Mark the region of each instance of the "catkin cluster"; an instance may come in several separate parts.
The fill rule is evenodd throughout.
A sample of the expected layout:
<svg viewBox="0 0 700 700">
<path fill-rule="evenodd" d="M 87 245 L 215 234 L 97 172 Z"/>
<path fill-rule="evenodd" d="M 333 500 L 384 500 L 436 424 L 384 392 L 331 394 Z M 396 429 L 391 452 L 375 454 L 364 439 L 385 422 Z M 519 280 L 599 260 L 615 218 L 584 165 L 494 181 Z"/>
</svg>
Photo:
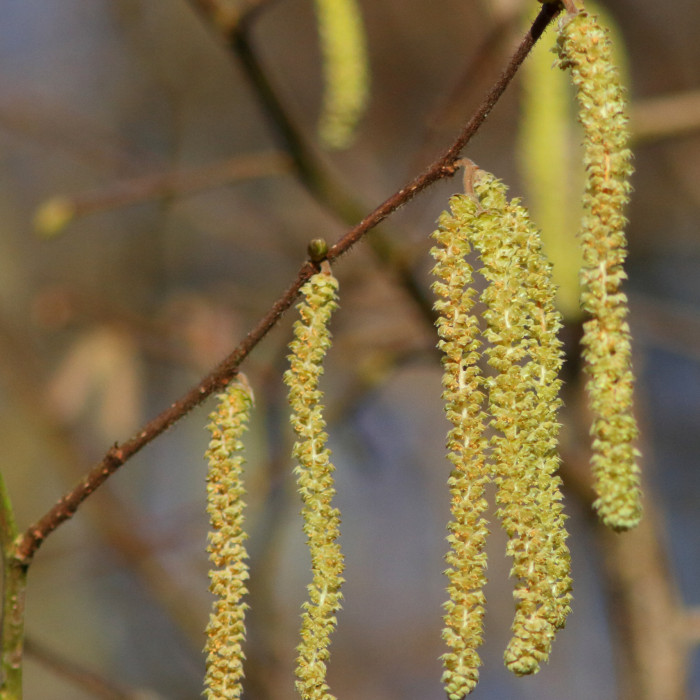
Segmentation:
<svg viewBox="0 0 700 700">
<path fill-rule="evenodd" d="M 297 437 L 292 453 L 298 464 L 295 470 L 299 492 L 303 502 L 302 515 L 311 557 L 312 581 L 308 587 L 309 599 L 304 605 L 296 672 L 298 690 L 303 700 L 333 700 L 326 681 L 326 666 L 330 656 L 329 649 L 330 635 L 336 624 L 336 614 L 341 607 L 343 559 L 338 540 L 341 513 L 331 505 L 335 492 L 330 451 L 325 445 L 327 438 L 321 401 L 324 394 L 318 389 L 319 376 L 323 373 L 322 361 L 330 345 L 329 323 L 332 312 L 337 306 L 337 282 L 326 262 L 321 272 L 313 276 L 302 288 L 303 301 L 297 307 L 301 318 L 294 323 L 294 339 L 290 344 L 290 366 L 283 378 L 289 389 L 289 402 L 292 409 L 291 422 Z"/>
<path fill-rule="evenodd" d="M 211 527 L 208 549 L 211 564 L 210 589 L 215 598 L 207 629 L 205 693 L 208 700 L 230 700 L 241 696 L 244 654 L 241 647 L 245 637 L 245 611 L 247 606 L 242 600 L 247 593 L 246 582 L 248 578 L 247 555 L 244 543 L 246 536 L 243 527 L 243 517 L 245 491 L 242 480 L 243 460 L 241 438 L 248 425 L 253 395 L 244 383 L 235 381 L 218 398 L 217 410 L 210 415 L 211 438 L 206 455 L 209 465 L 207 480 L 207 506 Z"/>
<path fill-rule="evenodd" d="M 556 457 L 558 393 L 562 353 L 557 334 L 560 324 L 554 305 L 555 290 L 551 280 L 551 267 L 542 254 L 539 234 L 517 202 L 507 202 L 505 186 L 488 173 L 477 173 L 473 182 L 473 195 L 456 195 L 450 200 L 451 211 L 443 213 L 433 237 L 439 244 L 433 248 L 437 322 L 443 356 L 445 413 L 453 426 L 447 436 L 448 457 L 455 466 L 449 480 L 453 520 L 449 523 L 448 584 L 444 636 L 450 651 L 443 656 L 443 680 L 450 700 L 462 698 L 476 686 L 480 661 L 476 650 L 481 643 L 486 559 L 485 485 L 492 479 L 497 485 L 498 512 L 509 538 L 508 552 L 513 559 L 512 575 L 516 580 L 516 611 L 512 639 L 505 654 L 506 665 L 517 674 L 534 673 L 548 656 L 555 631 L 563 626 L 570 604 L 569 552 L 567 548 Z M 473 311 L 474 295 L 472 267 L 465 257 L 473 248 L 481 254 L 480 272 L 489 284 L 482 295 L 486 325 L 482 332 Z M 487 343 L 484 351 L 496 373 L 484 378 L 478 366 L 482 337 Z M 494 431 L 488 442 L 483 434 L 487 422 Z"/>
<path fill-rule="evenodd" d="M 448 455 L 455 467 L 449 481 L 453 516 L 449 526 L 448 585 L 444 637 L 451 651 L 444 655 L 444 681 L 449 699 L 456 700 L 472 690 L 478 677 L 485 570 L 484 486 L 490 478 L 496 483 L 497 512 L 508 535 L 507 551 L 513 560 L 516 608 L 512 638 L 505 652 L 506 666 L 519 675 L 538 672 L 540 663 L 548 658 L 556 631 L 564 626 L 571 602 L 570 562 L 557 466 L 558 409 L 562 356 L 551 266 L 543 254 L 539 232 L 518 200 L 508 201 L 505 186 L 490 175 L 468 169 L 467 194 L 451 198 L 451 211 L 441 216 L 434 247 L 439 343 L 443 351 L 445 408 L 452 427 L 447 437 Z M 628 200 L 631 169 L 622 91 L 606 33 L 588 13 L 572 11 L 561 26 L 557 47 L 560 67 L 569 69 L 576 90 L 584 133 L 586 180 L 582 229 L 582 309 L 590 316 L 584 327 L 583 350 L 594 417 L 592 462 L 597 496 L 595 506 L 605 524 L 619 531 L 635 526 L 641 516 L 639 476 L 634 445 L 637 430 L 632 408 L 632 378 L 626 296 L 621 292 L 626 251 L 624 207 Z M 478 365 L 480 343 L 478 323 L 473 313 L 472 269 L 465 257 L 472 249 L 480 254 L 480 272 L 488 284 L 480 297 L 484 305 L 483 353 L 494 372 L 482 377 Z M 484 437 L 484 423 L 493 430 L 487 442 Z"/>
<path fill-rule="evenodd" d="M 507 551 L 513 562 L 515 613 L 511 638 L 504 655 L 506 666 L 517 675 L 536 673 L 548 657 L 557 631 L 564 626 L 571 604 L 570 563 L 557 457 L 562 356 L 551 264 L 544 255 L 539 232 L 518 200 L 508 200 L 505 184 L 470 165 L 465 181 L 467 194 L 453 196 L 433 235 L 435 311 L 443 368 L 443 397 L 450 428 L 447 435 L 451 519 L 448 525 L 447 584 L 443 637 L 448 650 L 443 656 L 443 681 L 449 700 L 462 700 L 478 683 L 485 602 L 487 525 L 485 490 L 490 481 L 495 484 L 497 513 L 508 536 Z M 582 308 L 591 317 L 584 325 L 584 355 L 593 414 L 593 467 L 597 496 L 595 506 L 604 522 L 617 531 L 634 527 L 641 515 L 637 453 L 632 444 L 638 432 L 632 411 L 632 380 L 626 300 L 621 288 L 626 247 L 623 208 L 629 196 L 630 153 L 627 148 L 623 93 L 611 61 L 608 37 L 593 18 L 565 1 L 570 13 L 561 26 L 558 41 L 559 66 L 571 71 L 585 136 L 585 212 L 580 237 L 583 253 Z M 330 639 L 342 601 L 343 559 L 339 544 L 340 512 L 333 505 L 335 490 L 319 381 L 330 344 L 329 321 L 337 305 L 338 284 L 324 258 L 328 247 L 319 239 L 310 245 L 310 257 L 322 269 L 303 286 L 285 378 L 296 439 L 293 454 L 312 571 L 308 602 L 304 603 L 296 672 L 298 690 L 303 700 L 334 700 L 326 681 Z M 207 632 L 206 696 L 211 700 L 238 698 L 241 694 L 247 565 L 244 545 L 241 437 L 249 418 L 253 397 L 244 381 L 236 381 L 219 399 L 218 409 L 211 417 L 207 492 L 212 531 L 209 540 L 211 590 L 216 597 Z M 351 0 L 316 0 L 330 83 L 345 85 L 343 93 L 329 93 L 325 122 L 326 139 L 339 145 L 348 135 L 363 98 L 357 67 L 349 69 L 348 56 L 358 56 L 357 8 Z M 474 311 L 477 295 L 471 258 L 477 256 L 485 287 L 479 299 L 485 308 L 481 320 Z"/>
<path fill-rule="evenodd" d="M 592 15 L 582 11 L 568 18 L 560 31 L 557 45 L 560 67 L 569 70 L 576 90 L 579 107 L 579 118 L 584 130 L 586 185 L 583 199 L 584 213 L 580 234 L 583 252 L 582 287 L 582 306 L 591 318 L 584 324 L 583 353 L 589 378 L 587 387 L 594 416 L 592 428 L 593 450 L 592 464 L 597 499 L 594 505 L 604 523 L 615 530 L 626 530 L 637 525 L 641 516 L 638 458 L 634 443 L 638 430 L 632 408 L 633 377 L 631 367 L 630 331 L 627 321 L 627 299 L 620 286 L 626 277 L 623 267 L 626 251 L 624 208 L 628 201 L 630 189 L 629 178 L 632 172 L 631 153 L 627 147 L 628 137 L 624 95 L 617 71 L 611 60 L 611 46 L 607 33 Z"/>
</svg>

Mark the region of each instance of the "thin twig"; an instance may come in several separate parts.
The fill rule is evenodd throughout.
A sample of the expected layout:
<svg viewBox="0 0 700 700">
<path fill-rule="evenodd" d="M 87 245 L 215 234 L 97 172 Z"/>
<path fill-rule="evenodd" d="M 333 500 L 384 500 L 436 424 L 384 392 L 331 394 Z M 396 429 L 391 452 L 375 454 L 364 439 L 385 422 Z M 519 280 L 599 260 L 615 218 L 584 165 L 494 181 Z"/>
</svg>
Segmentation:
<svg viewBox="0 0 700 700">
<path fill-rule="evenodd" d="M 139 203 L 177 197 L 244 181 L 288 173 L 291 166 L 289 157 L 282 153 L 273 151 L 242 155 L 222 161 L 179 171 L 160 172 L 119 181 L 101 189 L 68 196 L 57 196 L 45 201 L 37 210 L 34 220 L 35 228 L 40 235 L 53 236 L 72 220 L 90 214 L 133 205 Z M 57 218 L 55 213 L 58 209 L 63 215 Z"/>
<path fill-rule="evenodd" d="M 316 200 L 345 222 L 351 224 L 357 221 L 366 209 L 351 195 L 334 174 L 316 155 L 301 131 L 295 125 L 252 47 L 250 36 L 252 25 L 256 18 L 255 13 L 249 13 L 224 32 L 229 47 L 237 58 L 266 115 L 281 146 L 290 155 L 299 180 Z M 431 326 L 434 321 L 431 299 L 426 298 L 425 290 L 415 280 L 410 263 L 378 226 L 381 219 L 369 226 L 375 229 L 370 240 L 370 246 L 380 262 L 385 265 L 407 291 Z M 488 97 L 493 97 L 493 106 L 514 73 L 509 74 L 509 69 L 518 67 L 529 51 L 531 44 L 518 59 L 517 52 L 502 77 L 506 82 L 501 86 L 497 82 Z M 474 130 L 464 141 L 463 147 L 480 126 L 491 107 L 483 115 L 475 114 Z M 425 182 L 424 187 L 455 171 L 452 167 L 445 172 L 439 172 L 437 179 Z M 533 44 L 543 31 L 536 28 L 537 20 L 533 26 Z M 208 17 L 216 23 L 216 18 L 209 13 Z"/>
<path fill-rule="evenodd" d="M 520 18 L 519 13 L 510 13 L 498 19 L 477 47 L 475 52 L 458 77 L 449 93 L 435 106 L 426 119 L 427 129 L 425 141 L 429 141 L 439 130 L 459 125 L 466 105 L 473 98 L 474 83 L 479 83 L 484 74 L 488 72 L 495 59 L 505 55 L 506 48 L 504 44 L 510 40 L 514 29 Z"/>
<path fill-rule="evenodd" d="M 235 376 L 241 363 L 295 301 L 301 287 L 319 268 L 307 261 L 301 268 L 296 279 L 234 351 L 194 388 L 147 424 L 134 437 L 122 444 L 115 444 L 91 471 L 38 521 L 25 532 L 17 547 L 17 560 L 28 563 L 48 535 L 73 515 L 82 502 L 124 463 L 215 391 L 220 390 Z M 351 229 L 329 250 L 327 260 L 333 261 L 346 252 L 369 231 L 432 184 L 455 173 L 455 164 L 462 150 L 484 122 L 531 49 L 560 8 L 559 4 L 545 4 L 514 54 L 505 70 L 475 113 L 449 148 L 424 172 L 398 191 Z"/>
<path fill-rule="evenodd" d="M 128 689 L 77 663 L 54 651 L 32 639 L 28 638 L 25 643 L 26 654 L 53 672 L 58 676 L 87 692 L 91 696 L 105 700 L 134 700 L 143 694 L 135 690 Z"/>
</svg>

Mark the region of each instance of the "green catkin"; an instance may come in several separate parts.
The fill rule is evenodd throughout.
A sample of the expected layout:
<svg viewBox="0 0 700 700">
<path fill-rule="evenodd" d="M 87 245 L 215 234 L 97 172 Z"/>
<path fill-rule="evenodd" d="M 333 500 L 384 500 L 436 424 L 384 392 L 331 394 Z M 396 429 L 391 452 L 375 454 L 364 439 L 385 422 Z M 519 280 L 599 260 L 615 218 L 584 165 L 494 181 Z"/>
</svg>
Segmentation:
<svg viewBox="0 0 700 700">
<path fill-rule="evenodd" d="M 245 613 L 247 606 L 242 600 L 247 593 L 246 582 L 249 576 L 244 543 L 243 516 L 245 492 L 242 481 L 243 459 L 241 438 L 247 427 L 253 401 L 251 393 L 244 380 L 233 382 L 218 398 L 217 410 L 210 415 L 211 440 L 206 455 L 209 465 L 207 480 L 207 509 L 211 525 L 208 548 L 211 565 L 210 588 L 215 597 L 207 628 L 205 694 L 208 700 L 228 700 L 241 697 L 244 655 L 241 645 L 245 639 Z"/>
<path fill-rule="evenodd" d="M 641 517 L 640 475 L 637 460 L 639 454 L 633 445 L 638 432 L 633 410 L 633 382 L 627 300 L 620 287 L 626 276 L 623 268 L 626 252 L 624 207 L 628 202 L 632 169 L 623 89 L 620 84 L 618 73 L 611 60 L 611 47 L 607 33 L 592 15 L 582 11 L 568 18 L 560 30 L 557 46 L 560 67 L 569 70 L 577 92 L 579 119 L 584 129 L 586 183 L 583 201 L 584 213 L 580 236 L 584 259 L 582 274 L 582 307 L 591 317 L 584 325 L 583 351 L 588 377 L 587 387 L 594 416 L 591 431 L 593 442 L 592 464 L 597 498 L 594 505 L 602 521 L 614 530 L 624 531 L 637 525 Z"/>
<path fill-rule="evenodd" d="M 564 625 L 571 603 L 570 555 L 566 543 L 565 517 L 562 509 L 557 451 L 560 374 L 563 353 L 557 334 L 562 323 L 554 305 L 556 291 L 551 278 L 551 265 L 543 255 L 540 234 L 517 199 L 508 203 L 505 185 L 488 173 L 478 173 L 474 187 L 482 212 L 475 221 L 474 246 L 479 250 L 483 264 L 481 272 L 489 284 L 481 296 L 487 307 L 485 314 L 488 363 L 497 371 L 488 381 L 491 424 L 495 431 L 491 439 L 493 471 L 497 487 L 498 512 L 508 536 L 507 552 L 513 559 L 511 574 L 516 580 L 516 609 L 512 638 L 504 654 L 507 667 L 519 675 L 537 673 L 540 663 L 547 660 L 556 631 Z"/>
<path fill-rule="evenodd" d="M 292 409 L 291 422 L 297 437 L 292 453 L 298 463 L 295 472 L 303 506 L 304 529 L 311 555 L 312 581 L 308 587 L 309 601 L 303 604 L 301 642 L 297 649 L 296 687 L 303 700 L 334 700 L 326 681 L 326 668 L 330 655 L 329 651 L 330 635 L 336 624 L 336 614 L 341 607 L 341 592 L 343 559 L 338 541 L 341 513 L 331 505 L 335 492 L 333 481 L 334 466 L 330 463 L 330 451 L 325 445 L 327 438 L 321 402 L 323 395 L 318 388 L 318 380 L 323 371 L 322 361 L 331 343 L 328 325 L 333 310 L 337 308 L 337 281 L 331 272 L 328 263 L 324 263 L 321 272 L 313 276 L 301 289 L 304 300 L 297 306 L 301 318 L 294 323 L 294 339 L 290 344 L 290 369 L 285 372 L 284 379 L 289 388 L 289 402 Z"/>
<path fill-rule="evenodd" d="M 470 251 L 471 230 L 478 205 L 470 196 L 456 195 L 450 199 L 451 213 L 444 212 L 439 220 L 439 228 L 431 235 L 437 243 L 430 252 L 437 263 L 432 270 L 437 280 L 431 285 L 438 299 L 433 306 L 438 314 L 437 326 L 440 339 L 438 344 L 443 353 L 443 396 L 447 418 L 453 425 L 447 436 L 448 459 L 454 464 L 449 480 L 452 519 L 448 526 L 450 550 L 446 556 L 449 600 L 444 604 L 445 612 L 443 638 L 450 650 L 442 657 L 444 668 L 442 680 L 450 700 L 459 700 L 472 691 L 478 680 L 481 661 L 476 650 L 482 644 L 486 560 L 485 543 L 488 532 L 487 523 L 482 515 L 487 506 L 483 491 L 489 479 L 485 456 L 482 378 L 478 364 L 480 342 L 478 321 L 473 312 L 472 268 L 465 258 Z"/>
<path fill-rule="evenodd" d="M 351 143 L 356 125 L 365 109 L 369 94 L 369 69 L 365 35 L 360 8 L 355 0 L 315 0 L 316 10 L 323 63 L 325 90 L 318 130 L 322 142 L 328 147 L 334 149 L 346 148 Z"/>
</svg>

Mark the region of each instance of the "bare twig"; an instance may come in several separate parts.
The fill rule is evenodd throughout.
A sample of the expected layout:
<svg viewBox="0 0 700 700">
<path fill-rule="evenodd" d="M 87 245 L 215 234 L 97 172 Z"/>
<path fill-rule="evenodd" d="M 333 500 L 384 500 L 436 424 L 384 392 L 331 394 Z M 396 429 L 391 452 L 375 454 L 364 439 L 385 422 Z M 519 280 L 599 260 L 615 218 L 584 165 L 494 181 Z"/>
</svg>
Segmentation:
<svg viewBox="0 0 700 700">
<path fill-rule="evenodd" d="M 234 351 L 194 388 L 143 427 L 134 437 L 122 444 L 115 444 L 104 457 L 84 478 L 38 521 L 25 532 L 17 546 L 17 560 L 28 564 L 47 536 L 73 515 L 82 502 L 124 463 L 215 391 L 222 389 L 237 372 L 241 363 L 295 301 L 301 287 L 319 267 L 307 261 L 300 269 L 296 279 Z M 514 54 L 505 70 L 475 113 L 449 148 L 431 164 L 429 168 L 389 198 L 344 235 L 329 251 L 326 259 L 333 261 L 347 251 L 369 231 L 432 184 L 455 173 L 455 163 L 463 149 L 483 123 L 503 93 L 534 44 L 560 9 L 559 4 L 545 4 Z"/>
<path fill-rule="evenodd" d="M 234 157 L 223 161 L 181 171 L 155 173 L 117 182 L 101 189 L 76 195 L 52 197 L 39 207 L 34 218 L 35 228 L 39 234 L 51 236 L 57 233 L 70 221 L 80 216 L 149 201 L 177 197 L 242 181 L 282 174 L 290 170 L 289 158 L 285 154 L 277 152 L 266 152 Z"/>
<path fill-rule="evenodd" d="M 58 676 L 87 692 L 92 696 L 106 700 L 136 700 L 142 694 L 137 691 L 125 688 L 78 664 L 32 639 L 28 638 L 25 643 L 26 653 L 47 668 L 51 670 Z"/>
</svg>

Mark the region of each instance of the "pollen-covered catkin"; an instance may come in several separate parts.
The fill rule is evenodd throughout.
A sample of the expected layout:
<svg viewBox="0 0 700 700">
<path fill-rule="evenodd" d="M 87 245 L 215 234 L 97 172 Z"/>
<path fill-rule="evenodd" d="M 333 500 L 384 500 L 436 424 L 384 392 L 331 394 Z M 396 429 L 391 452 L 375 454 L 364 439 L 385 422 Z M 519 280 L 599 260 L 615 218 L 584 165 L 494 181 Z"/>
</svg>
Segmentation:
<svg viewBox="0 0 700 700">
<path fill-rule="evenodd" d="M 300 316 L 294 325 L 294 338 L 290 345 L 290 368 L 285 372 L 284 380 L 289 388 L 288 400 L 292 409 L 291 422 L 297 437 L 292 453 L 297 461 L 295 472 L 303 506 L 304 528 L 311 556 L 312 581 L 308 588 L 310 600 L 303 605 L 301 641 L 297 649 L 296 686 L 303 700 L 333 700 L 326 680 L 326 666 L 330 656 L 329 649 L 330 635 L 336 624 L 336 614 L 341 607 L 341 592 L 343 559 L 338 541 L 340 520 L 340 512 L 331 505 L 335 492 L 330 451 L 325 445 L 327 438 L 321 401 L 324 394 L 318 389 L 319 376 L 323 373 L 322 361 L 331 343 L 328 326 L 332 312 L 337 308 L 337 281 L 331 272 L 328 263 L 324 263 L 321 272 L 313 276 L 302 288 L 303 301 L 297 306 Z"/>
<path fill-rule="evenodd" d="M 443 638 L 450 650 L 442 657 L 444 669 L 442 680 L 450 700 L 459 700 L 472 691 L 478 680 L 481 661 L 476 649 L 482 644 L 486 560 L 485 543 L 488 532 L 487 523 L 482 515 L 487 506 L 483 491 L 489 479 L 485 456 L 482 379 L 478 364 L 480 343 L 478 321 L 472 310 L 475 292 L 472 285 L 472 269 L 465 257 L 470 251 L 469 239 L 477 208 L 476 200 L 466 195 L 456 195 L 450 199 L 451 213 L 443 212 L 439 220 L 439 228 L 431 235 L 437 244 L 430 251 L 436 263 L 432 271 L 437 279 L 431 286 L 438 298 L 434 305 L 438 318 L 439 346 L 443 353 L 443 396 L 447 418 L 453 425 L 447 436 L 448 459 L 454 464 L 448 481 L 451 497 L 451 521 L 448 526 L 450 550 L 446 556 L 449 600 L 444 604 L 445 612 Z"/>
<path fill-rule="evenodd" d="M 355 0 L 315 0 L 323 62 L 325 88 L 322 111 L 319 123 L 319 134 L 323 143 L 330 148 L 339 149 L 347 147 L 351 142 L 355 128 L 367 104 L 369 92 L 369 69 L 365 35 L 360 8 Z"/>
<path fill-rule="evenodd" d="M 579 119 L 584 129 L 586 183 L 583 201 L 584 213 L 580 235 L 584 260 L 582 274 L 582 306 L 591 317 L 584 325 L 583 354 L 589 379 L 587 387 L 594 416 L 591 431 L 593 442 L 592 464 L 597 498 L 594 505 L 602 521 L 614 530 L 626 530 L 637 525 L 641 516 L 640 476 L 634 444 L 638 432 L 633 410 L 633 382 L 627 300 L 620 286 L 626 277 L 623 266 L 626 256 L 625 217 L 623 212 L 630 192 L 631 154 L 627 146 L 628 136 L 624 94 L 617 71 L 611 60 L 611 48 L 607 33 L 592 15 L 582 11 L 566 19 L 557 42 L 560 67 L 569 70 L 577 92 Z"/>
<path fill-rule="evenodd" d="M 247 428 L 253 400 L 251 392 L 244 381 L 235 380 L 218 398 L 217 410 L 210 415 L 211 438 L 206 455 L 209 465 L 207 480 L 207 509 L 211 525 L 208 549 L 212 569 L 209 574 L 211 592 L 216 596 L 207 629 L 205 695 L 209 700 L 230 700 L 241 696 L 244 654 L 241 646 L 245 638 L 245 612 L 247 605 L 242 601 L 247 592 L 246 583 L 248 576 L 247 555 L 244 543 L 243 517 L 245 491 L 242 480 L 243 461 L 241 437 Z"/>
<path fill-rule="evenodd" d="M 555 290 L 551 277 L 551 265 L 543 255 L 539 231 L 532 224 L 524 208 L 515 200 L 508 202 L 504 184 L 488 173 L 478 172 L 473 186 L 483 211 L 476 220 L 474 242 L 483 263 L 481 273 L 489 284 L 481 296 L 486 305 L 486 355 L 496 374 L 488 380 L 491 426 L 496 430 L 491 439 L 493 471 L 497 487 L 498 512 L 509 539 L 506 552 L 514 559 L 511 574 L 516 580 L 516 613 L 513 625 L 513 637 L 504 655 L 507 668 L 520 675 L 538 672 L 540 662 L 547 660 L 556 631 L 563 626 L 570 607 L 570 557 L 566 542 L 565 518 L 562 507 L 557 453 L 559 396 L 562 349 L 558 336 L 560 317 L 554 306 Z"/>
</svg>

